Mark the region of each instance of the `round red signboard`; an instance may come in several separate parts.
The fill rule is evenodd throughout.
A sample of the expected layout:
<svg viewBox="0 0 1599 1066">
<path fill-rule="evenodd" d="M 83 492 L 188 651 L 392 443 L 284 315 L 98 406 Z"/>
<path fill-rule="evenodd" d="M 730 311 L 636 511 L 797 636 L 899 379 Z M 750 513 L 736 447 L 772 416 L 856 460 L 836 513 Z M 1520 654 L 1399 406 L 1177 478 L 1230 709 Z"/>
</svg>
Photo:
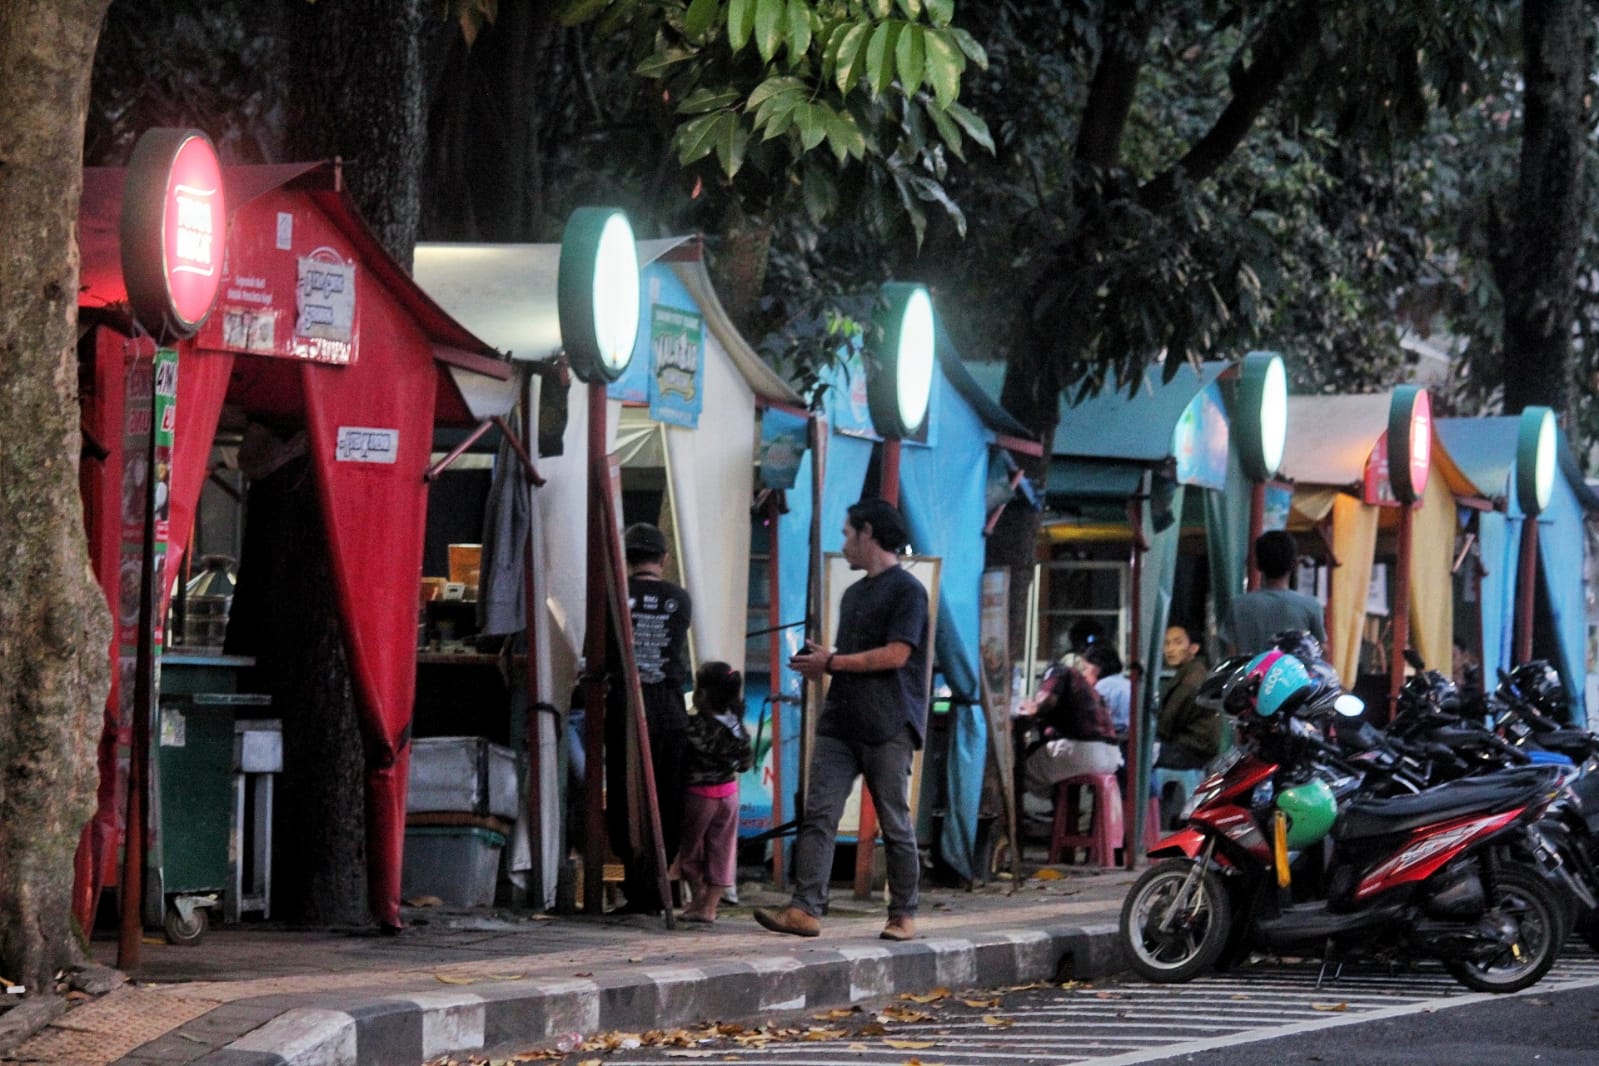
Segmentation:
<svg viewBox="0 0 1599 1066">
<path fill-rule="evenodd" d="M 132 311 L 147 330 L 183 337 L 192 336 L 210 313 L 220 284 L 226 229 L 226 213 L 221 168 L 215 149 L 206 135 L 196 130 L 154 129 L 146 132 L 137 144 L 127 172 L 121 222 L 122 264 Z"/>
</svg>

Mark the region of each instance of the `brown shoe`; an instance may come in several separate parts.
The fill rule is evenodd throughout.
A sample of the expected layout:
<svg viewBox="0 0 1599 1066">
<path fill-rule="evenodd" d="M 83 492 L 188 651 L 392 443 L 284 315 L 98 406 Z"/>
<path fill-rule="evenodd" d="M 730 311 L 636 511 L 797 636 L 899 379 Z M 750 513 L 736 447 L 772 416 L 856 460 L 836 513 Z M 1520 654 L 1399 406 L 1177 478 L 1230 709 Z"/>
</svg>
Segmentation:
<svg viewBox="0 0 1599 1066">
<path fill-rule="evenodd" d="M 779 909 L 759 908 L 754 910 L 754 917 L 760 925 L 771 931 L 804 937 L 818 937 L 820 932 L 820 923 L 817 918 L 792 905 Z"/>
<path fill-rule="evenodd" d="M 913 939 L 916 934 L 916 923 L 914 917 L 903 915 L 899 916 L 891 916 L 880 935 L 881 939 L 896 941 L 907 941 Z"/>
</svg>

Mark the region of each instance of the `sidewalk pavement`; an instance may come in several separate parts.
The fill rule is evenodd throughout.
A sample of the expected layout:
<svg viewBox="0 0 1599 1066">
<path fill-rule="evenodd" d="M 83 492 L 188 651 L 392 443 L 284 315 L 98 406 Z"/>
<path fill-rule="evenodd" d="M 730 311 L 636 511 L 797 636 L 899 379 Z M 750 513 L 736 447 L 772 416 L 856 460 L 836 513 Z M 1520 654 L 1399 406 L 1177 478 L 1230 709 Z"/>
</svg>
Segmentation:
<svg viewBox="0 0 1599 1066">
<path fill-rule="evenodd" d="M 724 906 L 714 926 L 681 923 L 670 933 L 658 917 L 549 917 L 502 911 L 405 908 L 406 930 L 395 937 L 364 930 L 304 931 L 260 923 L 213 928 L 197 947 L 173 947 L 147 936 L 141 965 L 127 986 L 77 1005 L 16 1049 L 8 1061 L 76 1066 L 414 1066 L 447 1053 L 512 1052 L 550 1045 L 565 1034 L 660 1028 L 843 1004 L 945 986 L 953 989 L 1104 976 L 1121 967 L 1114 931 L 1122 897 L 1134 874 L 1078 867 L 1026 868 L 1034 873 L 1011 893 L 1009 881 L 973 889 L 923 889 L 918 940 L 900 944 L 877 939 L 887 915 L 881 900 L 857 901 L 838 885 L 819 939 L 803 939 L 762 931 L 751 918 L 752 907 L 784 904 L 787 895 L 753 883 L 740 886 L 740 905 Z M 115 941 L 98 939 L 92 946 L 97 960 L 115 963 Z"/>
</svg>

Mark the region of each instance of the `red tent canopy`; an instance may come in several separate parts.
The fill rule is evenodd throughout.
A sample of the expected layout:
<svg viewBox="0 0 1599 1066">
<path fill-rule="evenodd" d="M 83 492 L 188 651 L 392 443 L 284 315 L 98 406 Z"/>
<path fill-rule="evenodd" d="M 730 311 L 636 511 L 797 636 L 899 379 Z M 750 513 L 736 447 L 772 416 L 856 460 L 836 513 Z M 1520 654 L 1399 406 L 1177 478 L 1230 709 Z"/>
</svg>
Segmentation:
<svg viewBox="0 0 1599 1066">
<path fill-rule="evenodd" d="M 170 485 L 170 538 L 166 573 L 173 575 L 187 543 L 224 401 L 254 415 L 297 416 L 307 427 L 367 756 L 369 882 L 373 914 L 384 924 L 397 925 L 415 662 L 415 617 L 426 511 L 426 471 L 435 425 L 473 424 L 449 368 L 507 379 L 510 364 L 439 308 L 383 250 L 344 192 L 334 163 L 224 168 L 230 218 L 226 256 L 216 309 L 196 337 L 179 343 L 177 415 Z M 122 494 L 125 357 L 140 343 L 128 318 L 118 236 L 123 184 L 121 169 L 87 168 L 80 217 L 81 315 L 102 327 L 85 374 L 84 433 L 107 454 L 103 462 L 86 462 L 83 480 L 87 523 L 102 584 L 115 607 Z M 119 797 L 116 751 L 122 724 L 114 691 L 101 748 L 101 800 L 92 835 L 95 875 L 102 878 L 114 860 Z M 79 917 L 92 916 L 94 889 L 80 866 Z"/>
</svg>

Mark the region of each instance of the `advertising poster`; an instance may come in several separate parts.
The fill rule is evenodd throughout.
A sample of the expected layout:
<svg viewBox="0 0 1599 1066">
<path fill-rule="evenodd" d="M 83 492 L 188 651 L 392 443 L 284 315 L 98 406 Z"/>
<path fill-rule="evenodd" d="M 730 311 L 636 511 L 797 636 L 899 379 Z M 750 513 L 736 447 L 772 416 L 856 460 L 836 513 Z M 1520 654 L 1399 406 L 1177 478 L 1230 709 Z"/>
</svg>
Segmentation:
<svg viewBox="0 0 1599 1066">
<path fill-rule="evenodd" d="M 648 383 L 648 399 L 651 418 L 659 422 L 691 428 L 697 427 L 703 403 L 704 369 L 704 318 L 697 312 L 655 303 L 651 309 L 650 321 L 651 371 Z"/>
<path fill-rule="evenodd" d="M 981 663 L 989 693 L 996 706 L 996 714 L 1008 716 L 1013 689 L 1012 681 L 1013 669 L 1008 644 L 1008 585 L 1009 571 L 1001 567 L 983 571 L 981 582 L 980 631 Z"/>
</svg>

